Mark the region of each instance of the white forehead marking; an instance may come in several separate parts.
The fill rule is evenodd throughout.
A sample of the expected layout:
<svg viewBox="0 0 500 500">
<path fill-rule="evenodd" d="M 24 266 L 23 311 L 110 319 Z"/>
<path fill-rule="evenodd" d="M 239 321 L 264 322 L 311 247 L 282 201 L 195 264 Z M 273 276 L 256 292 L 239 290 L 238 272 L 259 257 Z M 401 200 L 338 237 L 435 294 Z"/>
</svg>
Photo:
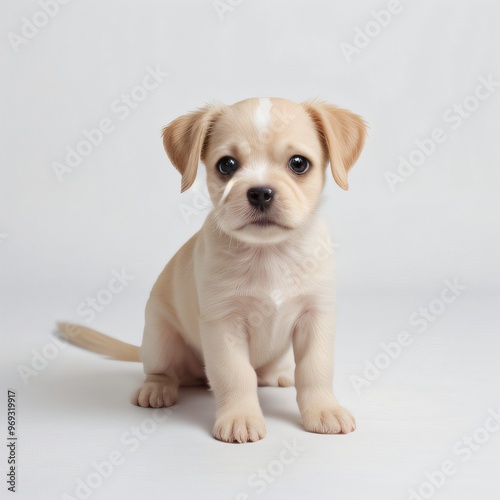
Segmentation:
<svg viewBox="0 0 500 500">
<path fill-rule="evenodd" d="M 270 98 L 260 98 L 257 108 L 254 115 L 254 122 L 259 132 L 263 132 L 267 130 L 269 126 L 271 117 L 271 113 L 270 113 L 272 105 Z"/>
</svg>

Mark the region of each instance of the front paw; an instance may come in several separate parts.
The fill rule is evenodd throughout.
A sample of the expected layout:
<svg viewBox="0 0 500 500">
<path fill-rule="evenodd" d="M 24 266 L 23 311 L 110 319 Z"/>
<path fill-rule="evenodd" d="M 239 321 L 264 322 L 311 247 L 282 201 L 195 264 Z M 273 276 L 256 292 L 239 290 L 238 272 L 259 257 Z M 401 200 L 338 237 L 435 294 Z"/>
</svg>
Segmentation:
<svg viewBox="0 0 500 500">
<path fill-rule="evenodd" d="M 325 434 L 346 434 L 354 431 L 356 427 L 354 418 L 348 410 L 338 405 L 321 407 L 306 410 L 302 412 L 302 419 L 305 430 L 311 432 Z"/>
<path fill-rule="evenodd" d="M 235 442 L 239 443 L 254 442 L 264 438 L 266 433 L 265 422 L 262 415 L 248 415 L 232 413 L 218 418 L 214 426 L 213 435 L 218 440 L 231 443 Z"/>
</svg>

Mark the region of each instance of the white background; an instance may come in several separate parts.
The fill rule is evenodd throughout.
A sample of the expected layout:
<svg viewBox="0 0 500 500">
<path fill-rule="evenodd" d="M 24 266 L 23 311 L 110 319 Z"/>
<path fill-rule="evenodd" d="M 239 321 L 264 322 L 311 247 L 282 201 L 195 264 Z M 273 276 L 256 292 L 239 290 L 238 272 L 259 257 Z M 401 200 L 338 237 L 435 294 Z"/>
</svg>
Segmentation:
<svg viewBox="0 0 500 500">
<path fill-rule="evenodd" d="M 219 14 L 212 1 L 73 1 L 62 7 L 32 38 L 15 45 L 28 19 L 44 23 L 39 2 L 4 2 L 1 18 L 2 79 L 0 221 L 2 344 L 2 386 L 18 391 L 18 499 L 76 498 L 77 479 L 98 478 L 93 465 L 118 452 L 123 459 L 88 498 L 139 498 L 270 498 L 407 499 L 412 488 L 425 498 L 496 500 L 499 488 L 500 432 L 483 430 L 486 419 L 500 407 L 499 326 L 499 136 L 500 86 L 479 102 L 472 97 L 482 79 L 500 82 L 500 28 L 498 3 L 491 1 L 402 2 L 385 27 L 374 24 L 374 12 L 387 8 L 387 1 L 235 1 Z M 114 270 L 134 277 L 95 317 L 90 326 L 139 345 L 145 301 L 155 278 L 179 246 L 199 228 L 208 210 L 197 210 L 203 190 L 203 176 L 192 190 L 180 195 L 180 178 L 163 151 L 159 132 L 171 119 L 213 100 L 229 103 L 253 96 L 277 96 L 299 101 L 315 96 L 362 114 L 370 128 L 366 147 L 350 176 L 350 191 L 344 192 L 328 177 L 321 210 L 330 227 L 338 263 L 338 323 L 335 384 L 338 397 L 357 416 L 358 430 L 347 436 L 316 436 L 302 431 L 293 389 L 259 389 L 269 435 L 260 443 L 237 446 L 217 442 L 210 436 L 214 415 L 213 395 L 202 389 L 185 390 L 169 418 L 157 424 L 152 411 L 131 406 L 127 399 L 143 378 L 138 365 L 108 361 L 70 347 L 57 347 L 52 332 L 56 319 L 84 322 L 79 305 L 106 288 Z M 94 129 L 106 117 L 115 127 L 75 169 L 58 179 L 53 166 L 84 138 L 81 131 Z M 387 368 L 357 392 L 352 382 L 402 330 L 414 340 Z M 400 156 L 407 158 L 438 127 L 447 138 L 392 190 L 386 178 L 387 172 L 397 173 Z M 168 74 L 126 117 L 113 106 L 155 67 Z M 446 460 L 455 466 L 439 488 L 432 486 L 424 474 L 438 470 Z M 348 60 L 343 51 L 365 27 L 373 36 Z M 439 301 L 446 279 L 465 287 L 451 304 Z M 149 432 L 136 450 L 126 439 L 135 425 Z M 438 312 L 417 326 L 408 319 L 430 304 Z M 0 468 L 3 479 L 7 470 L 6 447 L 2 445 Z M 469 105 L 468 117 L 457 118 L 456 104 Z M 297 444 L 297 456 L 290 460 L 284 442 Z M 473 436 L 474 451 L 466 454 L 463 436 Z M 7 438 L 6 417 L 1 417 L 0 436 Z M 25 367 L 36 371 L 23 380 L 18 372 Z M 269 480 L 255 481 L 261 469 Z M 6 396 L 2 396 L 2 412 L 5 416 Z M 2 499 L 8 485 L 1 480 Z"/>
</svg>

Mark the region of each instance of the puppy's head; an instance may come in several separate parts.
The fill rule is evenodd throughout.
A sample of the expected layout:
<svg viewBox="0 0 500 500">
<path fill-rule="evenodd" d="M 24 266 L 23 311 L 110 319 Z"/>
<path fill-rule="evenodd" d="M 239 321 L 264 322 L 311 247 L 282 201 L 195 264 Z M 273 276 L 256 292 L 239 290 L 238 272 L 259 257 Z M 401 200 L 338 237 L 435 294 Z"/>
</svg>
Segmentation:
<svg viewBox="0 0 500 500">
<path fill-rule="evenodd" d="M 285 239 L 307 222 L 317 206 L 324 183 L 326 166 L 329 162 L 336 182 L 344 189 L 348 188 L 347 173 L 357 159 L 364 144 L 366 128 L 361 118 L 350 112 L 326 103 L 305 102 L 298 104 L 284 99 L 253 98 L 230 105 L 210 105 L 175 120 L 163 130 L 164 147 L 171 161 L 182 175 L 182 191 L 188 189 L 195 180 L 198 164 L 201 158 L 207 169 L 207 185 L 214 208 L 214 215 L 220 230 L 234 238 L 252 244 L 276 243 Z"/>
</svg>

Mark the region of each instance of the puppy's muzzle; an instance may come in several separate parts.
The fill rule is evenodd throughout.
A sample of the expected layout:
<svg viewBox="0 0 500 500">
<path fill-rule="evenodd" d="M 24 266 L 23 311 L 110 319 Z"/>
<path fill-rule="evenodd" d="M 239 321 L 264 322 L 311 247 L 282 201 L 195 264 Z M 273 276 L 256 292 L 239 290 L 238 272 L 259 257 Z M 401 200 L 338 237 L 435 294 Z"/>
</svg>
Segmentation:
<svg viewBox="0 0 500 500">
<path fill-rule="evenodd" d="M 269 208 L 273 200 L 274 195 L 274 191 L 269 187 L 252 187 L 247 192 L 247 197 L 250 204 L 254 207 L 262 212 Z"/>
</svg>

